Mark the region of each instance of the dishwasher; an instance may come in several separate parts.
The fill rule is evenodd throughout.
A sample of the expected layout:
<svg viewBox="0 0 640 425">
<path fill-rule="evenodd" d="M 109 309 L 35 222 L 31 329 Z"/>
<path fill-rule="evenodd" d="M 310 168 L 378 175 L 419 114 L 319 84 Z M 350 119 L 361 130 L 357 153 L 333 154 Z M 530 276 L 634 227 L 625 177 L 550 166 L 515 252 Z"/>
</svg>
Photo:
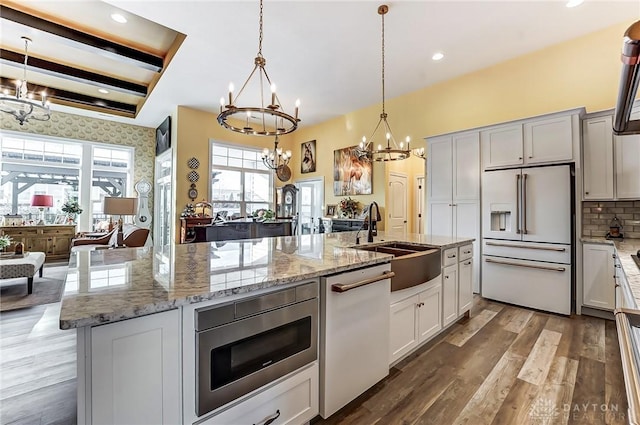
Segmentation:
<svg viewBox="0 0 640 425">
<path fill-rule="evenodd" d="M 389 369 L 390 287 L 393 274 L 388 263 L 321 278 L 320 372 L 320 416 L 327 418 L 388 375 Z"/>
</svg>

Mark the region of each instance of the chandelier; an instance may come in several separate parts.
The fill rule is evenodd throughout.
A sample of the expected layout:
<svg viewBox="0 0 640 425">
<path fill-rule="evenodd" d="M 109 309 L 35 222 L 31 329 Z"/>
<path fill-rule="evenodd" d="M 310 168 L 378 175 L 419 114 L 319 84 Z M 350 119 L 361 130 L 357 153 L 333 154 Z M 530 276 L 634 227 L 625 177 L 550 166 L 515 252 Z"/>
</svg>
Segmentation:
<svg viewBox="0 0 640 425">
<path fill-rule="evenodd" d="M 364 135 L 358 147 L 360 157 L 366 157 L 374 161 L 389 161 L 402 160 L 408 158 L 411 154 L 410 145 L 410 136 L 406 137 L 405 142 L 401 142 L 397 144 L 387 120 L 388 115 L 385 111 L 385 49 L 384 26 L 384 16 L 388 11 L 388 5 L 382 5 L 378 7 L 378 12 L 382 18 L 382 111 L 379 121 L 368 141 Z M 376 134 L 381 127 L 384 129 L 379 133 L 384 133 L 384 141 L 380 143 L 376 143 Z"/>
<path fill-rule="evenodd" d="M 284 166 L 288 164 L 292 156 L 291 150 L 284 151 L 278 147 L 278 137 L 276 134 L 275 145 L 273 151 L 269 151 L 268 147 L 263 149 L 262 156 L 262 160 L 266 167 L 273 170 L 277 170 Z"/>
<path fill-rule="evenodd" d="M 6 89 L 0 96 L 0 111 L 13 115 L 18 121 L 21 126 L 30 120 L 46 121 L 50 119 L 50 108 L 49 103 L 46 99 L 46 91 L 41 91 L 41 104 L 33 100 L 33 93 L 28 93 L 28 85 L 26 76 L 28 56 L 28 43 L 33 41 L 30 38 L 23 36 L 25 47 L 23 74 L 23 79 L 16 81 L 15 97 L 9 96 Z"/>
<path fill-rule="evenodd" d="M 287 114 L 280 105 L 279 99 L 276 93 L 276 86 L 271 81 L 265 69 L 266 61 L 262 54 L 263 26 L 263 2 L 260 0 L 259 37 L 259 46 L 257 55 L 254 60 L 254 68 L 238 93 L 234 96 L 234 84 L 229 84 L 228 105 L 224 98 L 220 98 L 220 112 L 217 118 L 219 124 L 228 129 L 240 133 L 253 135 L 272 136 L 290 133 L 296 130 L 299 122 L 298 116 L 299 100 L 295 102 L 295 112 L 294 116 Z M 240 97 L 255 74 L 259 82 L 259 90 L 260 106 L 237 106 Z M 265 106 L 265 81 L 271 92 L 271 103 Z"/>
<path fill-rule="evenodd" d="M 422 159 L 426 159 L 427 157 L 427 153 L 425 148 L 423 147 L 419 148 L 417 148 L 412 150 L 412 153 L 413 155 Z"/>
</svg>

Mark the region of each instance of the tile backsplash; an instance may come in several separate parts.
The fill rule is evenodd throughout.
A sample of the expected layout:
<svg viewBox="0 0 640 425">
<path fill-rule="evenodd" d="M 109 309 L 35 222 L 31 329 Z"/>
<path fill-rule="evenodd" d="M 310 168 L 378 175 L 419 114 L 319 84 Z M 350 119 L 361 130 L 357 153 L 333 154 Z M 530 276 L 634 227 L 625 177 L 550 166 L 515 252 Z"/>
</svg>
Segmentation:
<svg viewBox="0 0 640 425">
<path fill-rule="evenodd" d="M 622 232 L 625 238 L 640 238 L 640 201 L 617 201 L 597 202 L 583 202 L 582 205 L 582 236 L 603 237 L 609 232 L 609 225 L 614 216 L 619 219 L 623 227 Z"/>
</svg>

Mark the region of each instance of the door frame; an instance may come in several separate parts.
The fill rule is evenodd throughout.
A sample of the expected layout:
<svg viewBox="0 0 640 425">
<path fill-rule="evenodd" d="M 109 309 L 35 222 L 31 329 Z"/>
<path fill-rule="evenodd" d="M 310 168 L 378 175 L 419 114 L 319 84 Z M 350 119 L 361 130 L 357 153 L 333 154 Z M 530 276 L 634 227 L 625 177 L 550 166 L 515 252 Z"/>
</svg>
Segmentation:
<svg viewBox="0 0 640 425">
<path fill-rule="evenodd" d="M 409 213 L 408 209 L 409 191 L 409 179 L 407 174 L 402 172 L 396 171 L 389 171 L 387 178 L 387 183 L 386 187 L 388 188 L 390 184 L 390 178 L 392 175 L 404 178 L 406 183 L 405 198 L 405 234 L 410 233 L 408 227 L 409 229 L 408 217 Z M 385 217 L 385 230 L 390 229 L 389 213 L 385 207 L 385 213 L 388 217 Z M 385 190 L 385 205 L 390 205 L 390 194 L 388 190 Z"/>
</svg>

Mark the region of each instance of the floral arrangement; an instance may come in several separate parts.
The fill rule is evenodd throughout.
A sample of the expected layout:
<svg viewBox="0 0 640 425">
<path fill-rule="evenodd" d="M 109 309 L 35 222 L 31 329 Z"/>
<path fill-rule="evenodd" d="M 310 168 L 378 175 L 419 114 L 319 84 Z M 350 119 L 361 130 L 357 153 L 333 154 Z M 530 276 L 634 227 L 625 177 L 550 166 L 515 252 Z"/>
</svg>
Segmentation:
<svg viewBox="0 0 640 425">
<path fill-rule="evenodd" d="M 341 210 L 342 214 L 351 217 L 355 216 L 359 210 L 359 202 L 349 197 L 341 200 L 339 204 L 339 209 Z"/>
<path fill-rule="evenodd" d="M 73 201 L 68 201 L 63 204 L 61 210 L 64 212 L 68 214 L 81 214 L 83 210 L 82 209 L 78 203 L 79 202 Z"/>
<path fill-rule="evenodd" d="M 11 237 L 7 235 L 2 235 L 4 236 L 0 236 L 0 250 L 3 250 L 10 245 L 12 241 Z"/>
<path fill-rule="evenodd" d="M 259 209 L 255 211 L 254 210 L 253 217 L 259 220 L 273 220 L 275 217 L 275 213 L 273 210 L 267 209 Z"/>
</svg>

